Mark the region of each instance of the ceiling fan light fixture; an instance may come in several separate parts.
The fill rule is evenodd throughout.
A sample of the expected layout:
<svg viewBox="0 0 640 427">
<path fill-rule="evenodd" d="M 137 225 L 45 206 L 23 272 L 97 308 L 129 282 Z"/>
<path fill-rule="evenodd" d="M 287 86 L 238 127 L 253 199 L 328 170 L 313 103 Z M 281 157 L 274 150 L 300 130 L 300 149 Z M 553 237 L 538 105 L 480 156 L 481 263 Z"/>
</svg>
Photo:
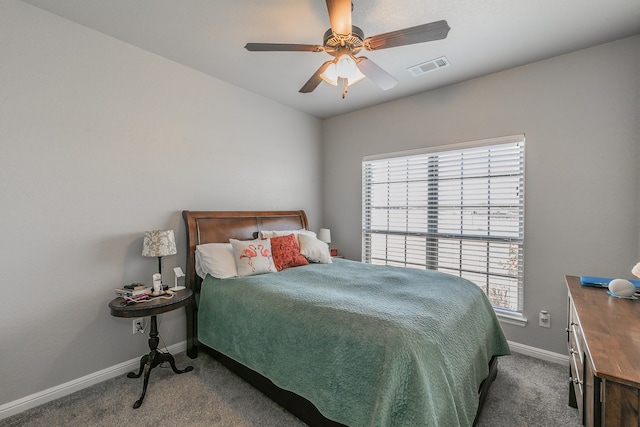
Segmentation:
<svg viewBox="0 0 640 427">
<path fill-rule="evenodd" d="M 347 79 L 347 86 L 350 86 L 362 80 L 365 76 L 358 68 L 355 60 L 350 53 L 343 53 L 334 60 L 320 76 L 324 81 L 337 87 L 339 78 Z"/>
<path fill-rule="evenodd" d="M 325 0 L 331 26 L 324 34 L 322 45 L 279 43 L 246 43 L 245 48 L 250 51 L 325 52 L 334 58 L 324 62 L 298 91 L 302 93 L 309 93 L 314 91 L 322 81 L 341 88 L 343 99 L 349 87 L 366 77 L 383 90 L 390 90 L 399 81 L 365 56 L 354 57 L 363 49 L 370 51 L 422 43 L 446 38 L 450 28 L 446 20 L 442 20 L 375 35 L 365 38 L 363 30 L 352 24 L 353 5 L 351 0 Z"/>
</svg>

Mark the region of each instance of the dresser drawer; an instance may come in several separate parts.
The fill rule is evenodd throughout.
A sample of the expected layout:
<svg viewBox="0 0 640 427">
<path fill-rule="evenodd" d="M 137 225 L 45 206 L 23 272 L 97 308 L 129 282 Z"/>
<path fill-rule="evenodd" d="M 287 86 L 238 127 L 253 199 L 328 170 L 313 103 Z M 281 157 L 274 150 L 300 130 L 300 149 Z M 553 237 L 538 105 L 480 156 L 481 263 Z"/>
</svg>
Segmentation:
<svg viewBox="0 0 640 427">
<path fill-rule="evenodd" d="M 573 305 L 570 300 L 569 308 L 568 337 L 568 347 L 570 367 L 570 374 L 571 388 L 575 396 L 575 401 L 581 420 L 583 416 L 584 400 L 584 362 L 585 358 L 584 351 L 584 339 L 578 318 Z"/>
</svg>

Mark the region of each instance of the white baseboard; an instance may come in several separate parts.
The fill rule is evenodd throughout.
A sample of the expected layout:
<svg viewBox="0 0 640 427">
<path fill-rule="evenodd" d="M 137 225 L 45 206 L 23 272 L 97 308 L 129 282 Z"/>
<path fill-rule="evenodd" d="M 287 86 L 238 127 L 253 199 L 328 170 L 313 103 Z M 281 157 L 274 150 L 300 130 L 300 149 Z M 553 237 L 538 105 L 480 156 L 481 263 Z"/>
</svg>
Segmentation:
<svg viewBox="0 0 640 427">
<path fill-rule="evenodd" d="M 514 342 L 508 341 L 509 346 L 512 351 L 529 356 L 554 363 L 569 366 L 569 362 L 568 355 L 556 353 Z"/>
<path fill-rule="evenodd" d="M 62 397 L 112 378 L 126 373 L 139 367 L 140 359 L 136 358 L 119 364 L 34 394 L 0 406 L 0 420 Z M 555 363 L 568 366 L 568 356 L 529 346 L 522 344 L 509 341 L 509 345 L 512 351 L 529 356 Z M 171 353 L 178 353 L 186 351 L 186 340 L 166 348 Z"/>
<path fill-rule="evenodd" d="M 122 375 L 139 367 L 140 361 L 139 357 L 108 368 L 39 392 L 0 406 L 0 420 L 70 394 L 112 378 Z M 181 342 L 168 347 L 166 350 L 173 354 L 186 351 L 186 341 Z"/>
</svg>

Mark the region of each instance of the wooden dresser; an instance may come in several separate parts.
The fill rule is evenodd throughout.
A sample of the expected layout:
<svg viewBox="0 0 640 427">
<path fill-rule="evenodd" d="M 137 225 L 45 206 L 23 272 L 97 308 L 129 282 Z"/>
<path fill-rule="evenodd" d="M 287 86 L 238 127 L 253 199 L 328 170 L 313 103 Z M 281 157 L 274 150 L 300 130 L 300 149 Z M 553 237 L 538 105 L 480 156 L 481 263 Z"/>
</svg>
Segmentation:
<svg viewBox="0 0 640 427">
<path fill-rule="evenodd" d="M 605 426 L 609 427 L 640 426 L 640 300 L 629 300 L 608 296 L 606 288 L 600 288 L 581 286 L 579 276 L 565 276 L 569 294 L 568 343 L 570 363 L 570 389 L 569 404 L 577 409 L 584 426 Z"/>
</svg>

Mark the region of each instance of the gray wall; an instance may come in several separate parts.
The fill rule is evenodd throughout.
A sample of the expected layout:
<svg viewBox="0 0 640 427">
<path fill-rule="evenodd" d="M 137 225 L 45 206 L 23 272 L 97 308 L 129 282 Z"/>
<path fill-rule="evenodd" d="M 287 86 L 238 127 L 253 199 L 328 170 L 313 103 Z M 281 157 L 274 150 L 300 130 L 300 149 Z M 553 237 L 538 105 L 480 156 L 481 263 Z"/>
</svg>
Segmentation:
<svg viewBox="0 0 640 427">
<path fill-rule="evenodd" d="M 640 39 L 636 37 L 549 60 L 321 122 L 315 119 L 14 0 L 0 2 L 0 236 L 0 280 L 6 301 L 0 313 L 0 406 L 140 356 L 147 348 L 145 336 L 131 334 L 131 321 L 110 317 L 107 306 L 115 286 L 132 281 L 148 281 L 158 266 L 154 259 L 141 258 L 142 234 L 147 229 L 172 228 L 177 232 L 179 255 L 165 258 L 165 275 L 176 265 L 184 267 L 184 228 L 179 214 L 182 209 L 306 209 L 313 229 L 331 226 L 333 243 L 351 258 L 360 258 L 360 164 L 365 155 L 520 133 L 527 133 L 526 278 L 525 313 L 532 321 L 526 328 L 504 326 L 510 340 L 560 353 L 565 352 L 564 320 L 566 305 L 563 275 L 585 273 L 628 277 L 631 266 L 640 259 L 639 201 L 639 89 Z M 164 314 L 160 328 L 166 346 L 185 340 L 183 311 Z M 552 312 L 552 330 L 535 327 L 538 309 Z"/>
<path fill-rule="evenodd" d="M 630 268 L 640 259 L 639 237 L 640 205 L 640 106 L 640 35 L 425 93 L 323 121 L 324 226 L 332 229 L 332 245 L 340 249 L 348 258 L 361 259 L 361 163 L 363 156 L 524 133 L 526 137 L 525 194 L 525 277 L 524 314 L 530 320 L 525 327 L 503 325 L 509 340 L 557 353 L 566 352 L 566 300 L 565 274 L 583 274 L 631 278 Z M 537 314 L 542 308 L 548 310 L 553 318 L 551 330 L 538 327 Z"/>
<path fill-rule="evenodd" d="M 173 229 L 177 233 L 178 255 L 164 258 L 165 276 L 173 283 L 173 266 L 185 267 L 185 240 L 181 209 L 306 209 L 313 229 L 321 227 L 320 186 L 320 121 L 177 64 L 14 0 L 0 2 L 0 269 L 0 281 L 4 300 L 0 315 L 0 405 L 7 403 L 135 358 L 148 351 L 146 336 L 131 334 L 131 320 L 111 317 L 107 306 L 117 285 L 138 281 L 150 283 L 152 274 L 157 271 L 157 260 L 141 256 L 143 232 L 150 229 Z M 159 331 L 167 346 L 185 340 L 184 309 L 163 315 Z"/>
</svg>

